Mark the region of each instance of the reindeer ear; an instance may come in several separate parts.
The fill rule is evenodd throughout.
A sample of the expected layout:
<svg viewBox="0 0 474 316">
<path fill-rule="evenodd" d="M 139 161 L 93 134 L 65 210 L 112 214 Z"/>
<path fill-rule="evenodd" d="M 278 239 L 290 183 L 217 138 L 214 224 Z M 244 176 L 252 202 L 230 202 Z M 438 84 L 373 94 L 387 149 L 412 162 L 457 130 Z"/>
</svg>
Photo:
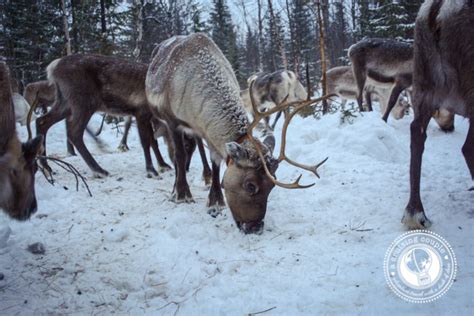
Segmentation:
<svg viewBox="0 0 474 316">
<path fill-rule="evenodd" d="M 263 142 L 267 147 L 270 151 L 270 153 L 274 153 L 273 152 L 275 145 L 275 138 L 273 134 L 266 136 Z"/>
<path fill-rule="evenodd" d="M 274 175 L 279 165 L 279 160 L 272 157 L 267 161 L 267 166 L 271 174 Z"/>
<path fill-rule="evenodd" d="M 44 151 L 43 144 L 43 136 L 40 135 L 29 141 L 23 144 L 23 149 L 24 155 L 27 160 L 33 159 Z"/>
<path fill-rule="evenodd" d="M 238 163 L 239 161 L 244 159 L 248 159 L 248 154 L 247 150 L 242 147 L 242 146 L 235 142 L 228 142 L 230 143 L 226 143 L 226 151 L 227 153 L 232 159 L 233 160 Z"/>
</svg>

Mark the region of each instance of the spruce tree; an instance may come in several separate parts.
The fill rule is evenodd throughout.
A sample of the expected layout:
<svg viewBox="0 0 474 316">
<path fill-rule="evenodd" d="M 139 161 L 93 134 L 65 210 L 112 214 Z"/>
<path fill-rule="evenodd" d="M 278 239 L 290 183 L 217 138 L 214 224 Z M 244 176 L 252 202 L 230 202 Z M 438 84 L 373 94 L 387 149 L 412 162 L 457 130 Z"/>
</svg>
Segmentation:
<svg viewBox="0 0 474 316">
<path fill-rule="evenodd" d="M 231 64 L 236 74 L 238 80 L 242 83 L 244 80 L 240 73 L 239 50 L 237 44 L 237 37 L 232 20 L 229 8 L 225 0 L 213 0 L 213 7 L 210 15 L 209 26 L 210 24 L 211 35 L 213 40 L 222 51 Z"/>
</svg>

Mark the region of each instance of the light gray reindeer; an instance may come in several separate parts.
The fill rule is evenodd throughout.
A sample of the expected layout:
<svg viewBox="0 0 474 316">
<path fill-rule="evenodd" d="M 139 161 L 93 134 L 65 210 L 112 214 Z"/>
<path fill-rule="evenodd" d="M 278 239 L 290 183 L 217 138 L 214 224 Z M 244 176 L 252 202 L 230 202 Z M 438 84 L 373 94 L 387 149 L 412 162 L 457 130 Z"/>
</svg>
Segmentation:
<svg viewBox="0 0 474 316">
<path fill-rule="evenodd" d="M 92 115 L 98 111 L 118 115 L 132 115 L 136 117 L 139 134 L 145 157 L 147 176 L 151 177 L 159 175 L 153 166 L 150 153 L 150 145 L 153 150 L 160 167 L 166 169 L 170 168 L 164 161 L 154 137 L 151 122 L 152 115 L 145 94 L 145 79 L 147 68 L 147 64 L 129 62 L 118 58 L 95 55 L 84 55 L 78 54 L 63 57 L 52 62 L 47 68 L 48 78 L 56 86 L 56 98 L 52 109 L 45 115 L 36 120 L 37 134 L 46 137 L 47 130 L 54 124 L 66 118 L 68 120 L 67 129 L 67 137 L 77 149 L 95 176 L 100 177 L 108 176 L 108 172 L 99 166 L 86 147 L 83 140 L 84 131 Z M 50 169 L 45 161 L 39 160 L 45 168 Z"/>
<path fill-rule="evenodd" d="M 293 71 L 285 70 L 279 70 L 271 73 L 258 73 L 248 78 L 247 82 L 250 87 L 250 82 L 254 82 L 252 91 L 258 110 L 263 111 L 274 107 L 282 102 L 286 97 L 288 102 L 307 100 L 307 92 Z M 247 112 L 253 115 L 253 112 L 250 95 L 250 89 L 248 88 L 241 91 L 240 94 Z M 277 122 L 282 112 L 278 112 L 270 129 L 274 129 Z M 268 125 L 268 118 L 266 120 Z"/>
<path fill-rule="evenodd" d="M 16 133 L 15 122 L 15 117 L 13 105 L 9 71 L 7 66 L 4 62 L 0 62 L 0 189 L 0 209 L 2 209 L 11 217 L 18 220 L 27 220 L 37 209 L 37 202 L 35 194 L 35 174 L 37 170 L 36 160 L 37 154 L 41 151 L 42 137 L 40 136 L 26 143 L 21 143 Z"/>
<path fill-rule="evenodd" d="M 327 71 L 327 76 L 328 94 L 335 94 L 342 99 L 343 106 L 347 101 L 349 99 L 357 99 L 358 93 L 358 88 L 351 66 L 340 66 L 338 67 L 334 67 Z M 366 102 L 371 105 L 372 98 L 377 97 L 380 103 L 381 112 L 384 113 L 387 107 L 389 98 L 394 85 L 393 83 L 382 83 L 376 82 L 369 77 L 368 76 L 364 89 Z M 402 103 L 400 98 L 399 98 L 391 114 L 396 119 L 402 119 L 408 107 L 408 103 Z"/>
<path fill-rule="evenodd" d="M 393 84 L 393 88 L 382 120 L 387 121 L 389 115 L 396 103 L 402 91 L 406 89 L 412 85 L 413 57 L 413 49 L 412 45 L 391 39 L 369 38 L 360 41 L 349 48 L 348 55 L 351 62 L 354 75 L 358 88 L 358 94 L 357 99 L 360 111 L 364 111 L 363 104 L 363 94 L 367 79 L 372 78 L 372 86 L 378 82 L 382 84 Z M 373 110 L 369 104 L 369 111 Z"/>
<path fill-rule="evenodd" d="M 149 67 L 146 80 L 147 97 L 153 108 L 169 125 L 172 131 L 177 158 L 175 163 L 176 177 L 173 198 L 175 202 L 191 202 L 193 199 L 186 179 L 184 151 L 182 137 L 183 131 L 197 135 L 206 141 L 211 152 L 212 164 L 212 182 L 207 205 L 211 214 L 219 213 L 225 205 L 220 183 L 219 171 L 221 162 L 226 160 L 227 168 L 223 178 L 223 186 L 226 198 L 237 226 L 246 233 L 255 233 L 262 231 L 268 196 L 275 185 L 291 188 L 302 188 L 306 187 L 299 184 L 299 178 L 292 184 L 281 183 L 273 177 L 280 161 L 285 160 L 299 167 L 310 170 L 316 174 L 321 163 L 314 166 L 304 166 L 290 160 L 284 154 L 285 143 L 282 144 L 281 158 L 272 158 L 271 149 L 252 136 L 252 131 L 261 119 L 288 107 L 288 104 L 282 104 L 262 114 L 254 105 L 255 119 L 250 125 L 239 92 L 239 86 L 232 67 L 216 44 L 204 34 L 196 33 L 188 36 L 177 36 L 162 42 Z M 293 116 L 289 114 L 285 120 L 283 135 L 286 135 L 286 128 Z M 297 106 L 294 112 L 313 102 L 312 100 Z"/>
<path fill-rule="evenodd" d="M 470 121 L 468 133 L 462 151 L 470 172 L 473 185 L 469 190 L 474 190 L 474 63 L 474 34 L 473 30 L 474 22 L 474 0 L 426 0 L 421 7 L 416 21 L 414 51 L 414 102 L 413 106 L 415 115 L 411 128 L 410 194 L 410 198 L 401 222 L 410 228 L 425 228 L 431 225 L 430 220 L 426 217 L 420 195 L 421 166 L 427 127 L 433 112 L 443 108 L 460 115 L 467 117 Z"/>
</svg>

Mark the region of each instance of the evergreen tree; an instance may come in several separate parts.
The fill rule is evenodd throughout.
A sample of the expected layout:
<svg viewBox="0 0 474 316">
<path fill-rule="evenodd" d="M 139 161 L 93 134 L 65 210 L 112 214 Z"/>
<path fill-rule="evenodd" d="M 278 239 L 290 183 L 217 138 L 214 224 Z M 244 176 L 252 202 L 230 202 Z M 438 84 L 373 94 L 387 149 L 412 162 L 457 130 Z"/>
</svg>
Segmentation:
<svg viewBox="0 0 474 316">
<path fill-rule="evenodd" d="M 64 46 L 62 31 L 60 5 L 59 1 L 1 0 L 0 5 L 2 10 L 3 50 L 0 54 L 5 56 L 12 72 L 14 77 L 21 80 L 25 83 L 45 78 L 45 67 L 54 59 L 60 57 Z"/>
<path fill-rule="evenodd" d="M 293 26 L 290 30 L 291 32 L 291 46 L 292 58 L 290 58 L 292 65 L 292 67 L 299 77 L 303 78 L 305 69 L 301 66 L 307 61 L 316 60 L 319 55 L 315 50 L 320 48 L 315 46 L 316 30 L 315 17 L 311 16 L 311 12 L 308 4 L 312 3 L 304 0 L 294 0 L 290 6 L 290 13 Z"/>
<path fill-rule="evenodd" d="M 264 59 L 264 66 L 266 70 L 272 72 L 282 68 L 283 67 L 283 63 L 279 45 L 281 42 L 285 47 L 285 33 L 281 18 L 279 13 L 274 13 L 274 18 L 273 20 L 269 14 L 267 14 L 264 19 L 265 23 L 264 32 L 264 38 L 265 44 L 264 51 L 264 55 L 270 57 Z M 271 32 L 274 27 L 275 32 Z"/>
<path fill-rule="evenodd" d="M 210 16 L 209 24 L 210 26 L 212 39 L 222 51 L 231 64 L 236 74 L 238 80 L 242 83 L 244 80 L 240 72 L 239 51 L 237 44 L 237 36 L 234 27 L 229 9 L 225 0 L 213 0 L 213 7 Z"/>
<path fill-rule="evenodd" d="M 373 27 L 374 36 L 382 38 L 393 38 L 399 40 L 405 40 L 405 36 L 407 33 L 407 29 L 412 28 L 408 23 L 409 18 L 407 13 L 398 1 L 390 0 L 379 0 L 372 9 L 374 13 L 373 15 L 374 19 L 371 23 Z"/>
</svg>

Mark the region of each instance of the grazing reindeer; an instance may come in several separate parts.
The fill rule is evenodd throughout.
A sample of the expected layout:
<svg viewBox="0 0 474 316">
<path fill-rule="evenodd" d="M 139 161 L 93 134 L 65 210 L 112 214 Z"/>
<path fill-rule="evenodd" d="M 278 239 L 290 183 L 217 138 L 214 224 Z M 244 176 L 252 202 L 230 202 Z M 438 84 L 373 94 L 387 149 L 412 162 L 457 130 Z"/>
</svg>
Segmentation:
<svg viewBox="0 0 474 316">
<path fill-rule="evenodd" d="M 421 7 L 416 21 L 414 51 L 414 102 L 413 106 L 415 115 L 411 128 L 410 194 L 410 198 L 403 217 L 402 222 L 410 228 L 420 228 L 429 227 L 431 223 L 425 214 L 420 195 L 420 183 L 422 158 L 426 137 L 426 130 L 432 114 L 436 110 L 445 108 L 452 112 L 469 118 L 470 124 L 466 140 L 462 149 L 474 185 L 474 52 L 473 48 L 474 36 L 472 29 L 474 22 L 474 2 L 470 0 L 426 0 Z"/>
<path fill-rule="evenodd" d="M 145 79 L 147 68 L 146 64 L 130 62 L 116 58 L 97 55 L 82 55 L 78 54 L 64 57 L 54 61 L 47 67 L 48 79 L 56 86 L 56 100 L 51 110 L 45 115 L 36 120 L 37 134 L 45 137 L 48 130 L 52 125 L 65 118 L 68 120 L 67 131 L 68 138 L 77 149 L 96 177 L 108 176 L 108 172 L 101 168 L 92 156 L 84 144 L 83 137 L 84 131 L 91 116 L 98 111 L 119 115 L 131 115 L 135 116 L 141 142 L 144 152 L 148 177 L 159 175 L 153 167 L 149 148 L 152 147 L 161 168 L 170 168 L 163 160 L 156 141 L 153 137 L 153 132 L 151 124 L 151 114 L 145 93 Z M 48 168 L 45 160 L 40 162 Z"/>
<path fill-rule="evenodd" d="M 272 73 L 258 73 L 248 78 L 247 83 L 254 82 L 252 92 L 254 96 L 257 107 L 259 111 L 270 109 L 281 103 L 286 97 L 288 102 L 307 100 L 307 93 L 303 86 L 297 78 L 294 72 L 286 70 L 279 70 Z M 253 112 L 250 95 L 250 88 L 240 91 L 240 94 L 247 112 L 253 115 Z M 279 111 L 271 127 L 273 130 L 281 114 Z M 269 118 L 266 118 L 267 124 Z"/>
<path fill-rule="evenodd" d="M 413 57 L 413 47 L 409 44 L 396 41 L 391 39 L 369 38 L 360 41 L 349 48 L 348 55 L 352 63 L 352 67 L 358 88 L 358 92 L 357 99 L 360 111 L 363 111 L 363 93 L 366 83 L 368 77 L 374 81 L 382 83 L 390 83 L 394 85 L 382 120 L 387 121 L 389 115 L 396 103 L 401 92 L 412 85 Z M 373 110 L 369 104 L 369 111 Z"/>
<path fill-rule="evenodd" d="M 0 208 L 2 209 L 13 218 L 19 220 L 27 220 L 32 214 L 36 212 L 37 204 L 35 193 L 35 181 L 34 177 L 37 169 L 36 162 L 36 155 L 41 151 L 42 137 L 40 136 L 26 143 L 22 144 L 16 135 L 15 124 L 15 119 L 10 82 L 9 72 L 8 68 L 4 62 L 0 62 L 0 189 Z"/>
<path fill-rule="evenodd" d="M 284 157 L 284 142 L 282 146 L 281 157 L 277 159 L 272 157 L 271 149 L 252 136 L 252 131 L 261 119 L 286 108 L 289 104 L 283 104 L 263 113 L 259 112 L 254 102 L 255 119 L 250 125 L 239 92 L 239 86 L 231 66 L 215 43 L 204 34 L 196 33 L 188 36 L 176 36 L 161 43 L 149 67 L 146 79 L 146 90 L 148 99 L 154 111 L 166 121 L 171 129 L 176 151 L 175 160 L 176 179 L 172 199 L 177 202 L 193 202 L 191 193 L 186 179 L 184 146 L 182 132 L 191 133 L 205 139 L 211 152 L 212 164 L 212 182 L 207 204 L 211 214 L 217 214 L 225 205 L 220 183 L 219 171 L 221 161 L 226 161 L 227 168 L 223 178 L 223 186 L 228 204 L 238 227 L 246 233 L 260 232 L 263 227 L 263 221 L 266 211 L 268 195 L 276 184 L 287 188 L 301 188 L 306 187 L 299 184 L 299 178 L 293 184 L 285 184 L 278 181 L 273 176 L 280 162 L 284 160 L 298 166 L 313 171 L 316 175 L 319 164 L 311 167 L 298 164 Z M 294 113 L 286 117 L 283 135 L 286 136 L 286 129 Z M 295 112 L 310 103 L 299 104 Z"/>
<path fill-rule="evenodd" d="M 341 66 L 339 67 L 335 67 L 327 71 L 328 94 L 335 94 L 341 98 L 344 106 L 348 99 L 357 99 L 358 93 L 358 89 L 351 66 Z M 364 89 L 367 102 L 371 108 L 371 104 L 372 94 L 379 98 L 380 104 L 381 112 L 385 113 L 390 95 L 394 85 L 393 83 L 380 83 L 373 80 L 369 77 L 365 85 Z M 399 98 L 394 109 L 391 113 L 395 119 L 402 119 L 408 107 L 408 104 L 403 104 Z"/>
</svg>

